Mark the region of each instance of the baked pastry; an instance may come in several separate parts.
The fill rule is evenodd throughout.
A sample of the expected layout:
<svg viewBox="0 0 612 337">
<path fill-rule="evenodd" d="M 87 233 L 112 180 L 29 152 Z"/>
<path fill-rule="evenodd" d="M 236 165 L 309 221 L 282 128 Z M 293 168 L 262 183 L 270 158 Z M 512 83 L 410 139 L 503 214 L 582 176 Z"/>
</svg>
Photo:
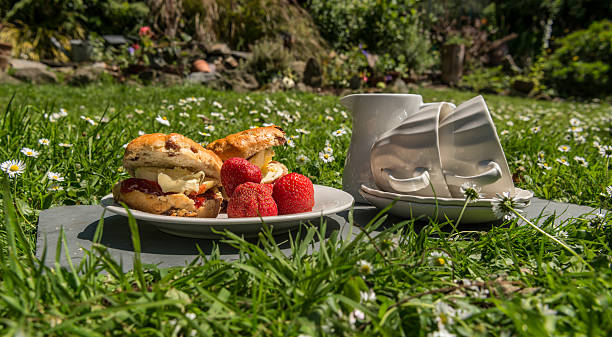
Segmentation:
<svg viewBox="0 0 612 337">
<path fill-rule="evenodd" d="M 168 134 L 155 133 L 141 136 L 129 143 L 124 154 L 123 165 L 132 177 L 117 183 L 113 188 L 113 195 L 115 200 L 125 202 L 129 207 L 150 213 L 177 216 L 198 217 L 216 217 L 220 210 L 223 199 L 219 190 L 222 161 L 215 153 L 204 148 L 193 140 L 176 133 Z"/>
<path fill-rule="evenodd" d="M 263 177 L 261 183 L 272 183 L 277 179 L 288 173 L 287 167 L 278 161 L 273 161 L 274 152 L 273 147 L 282 145 L 286 143 L 285 133 L 279 126 L 272 126 L 255 128 L 239 132 L 214 141 L 207 146 L 207 149 L 212 151 L 216 154 L 224 161 L 233 157 L 239 157 L 247 160 L 261 169 Z"/>
</svg>

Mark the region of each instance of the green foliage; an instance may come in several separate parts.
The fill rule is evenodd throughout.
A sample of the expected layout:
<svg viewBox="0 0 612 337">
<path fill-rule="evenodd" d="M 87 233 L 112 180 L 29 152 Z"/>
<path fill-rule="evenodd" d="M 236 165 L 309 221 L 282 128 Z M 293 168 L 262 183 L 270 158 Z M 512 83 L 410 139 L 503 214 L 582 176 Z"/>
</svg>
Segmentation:
<svg viewBox="0 0 612 337">
<path fill-rule="evenodd" d="M 368 64 L 365 56 L 358 47 L 354 47 L 353 49 L 339 54 L 333 53 L 328 57 L 324 59 L 323 66 L 324 71 L 323 76 L 325 80 L 325 85 L 329 85 L 334 87 L 349 88 L 351 79 L 358 77 L 359 81 L 363 81 L 363 77 L 371 76 L 367 70 Z"/>
<path fill-rule="evenodd" d="M 253 54 L 246 65 L 250 72 L 254 74 L 259 83 L 266 83 L 274 77 L 282 75 L 288 71 L 291 58 L 289 51 L 286 50 L 281 42 L 277 40 L 263 39 L 258 42 L 254 45 L 252 50 Z"/>
<path fill-rule="evenodd" d="M 607 20 L 593 22 L 588 29 L 576 31 L 562 38 L 556 40 L 555 49 L 545 60 L 543 66 L 546 76 L 546 80 L 549 85 L 557 90 L 560 95 L 565 96 L 598 97 L 612 94 L 612 22 Z"/>
<path fill-rule="evenodd" d="M 461 85 L 472 89 L 477 92 L 487 92 L 500 93 L 506 90 L 510 87 L 510 77 L 504 73 L 502 66 L 496 66 L 498 67 L 484 68 L 476 68 L 470 73 L 461 77 Z"/>
<path fill-rule="evenodd" d="M 437 60 L 435 54 L 431 52 L 431 45 L 427 31 L 423 29 L 419 19 L 421 13 L 417 11 L 417 1 L 398 2 L 391 0 L 336 1 L 310 0 L 306 6 L 319 28 L 323 37 L 339 50 L 350 50 L 360 44 L 366 46 L 369 53 L 378 54 L 388 54 L 387 60 L 395 60 L 394 65 L 386 65 L 385 68 L 394 68 L 400 65 L 408 70 L 420 73 L 434 65 Z"/>
</svg>

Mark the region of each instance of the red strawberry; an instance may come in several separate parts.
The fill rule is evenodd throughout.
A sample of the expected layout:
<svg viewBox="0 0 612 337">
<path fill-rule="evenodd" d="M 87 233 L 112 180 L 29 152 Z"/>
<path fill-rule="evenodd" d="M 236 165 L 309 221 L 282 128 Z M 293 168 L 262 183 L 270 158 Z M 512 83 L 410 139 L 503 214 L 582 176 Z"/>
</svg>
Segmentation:
<svg viewBox="0 0 612 337">
<path fill-rule="evenodd" d="M 273 198 L 269 187 L 268 187 L 263 184 L 248 182 L 240 185 L 235 189 L 234 194 L 228 203 L 227 212 L 229 218 L 247 217 L 272 216 L 278 215 L 277 206 Z"/>
<path fill-rule="evenodd" d="M 242 183 L 249 182 L 260 183 L 262 178 L 261 170 L 257 166 L 242 158 L 237 157 L 233 157 L 224 162 L 221 169 L 221 183 L 229 197 L 231 198 L 236 188 Z"/>
<path fill-rule="evenodd" d="M 279 214 L 288 214 L 306 212 L 311 211 L 314 205 L 314 190 L 312 182 L 306 176 L 296 173 L 290 173 L 276 180 L 273 189 L 273 197 L 277 205 Z"/>
</svg>

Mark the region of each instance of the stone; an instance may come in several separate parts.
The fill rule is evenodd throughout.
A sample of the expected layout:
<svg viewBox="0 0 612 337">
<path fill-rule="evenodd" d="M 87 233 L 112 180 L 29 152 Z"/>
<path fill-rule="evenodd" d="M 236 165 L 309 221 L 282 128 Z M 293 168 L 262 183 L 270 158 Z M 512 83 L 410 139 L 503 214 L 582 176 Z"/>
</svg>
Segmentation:
<svg viewBox="0 0 612 337">
<path fill-rule="evenodd" d="M 232 52 L 230 48 L 224 43 L 216 43 L 211 45 L 208 49 L 208 53 L 210 54 L 221 55 L 230 55 Z"/>
<path fill-rule="evenodd" d="M 3 72 L 0 72 L 0 84 L 18 84 L 22 82 L 13 77 Z"/>
<path fill-rule="evenodd" d="M 400 78 L 397 78 L 391 85 L 391 91 L 398 93 L 407 93 L 410 91 L 408 87 L 404 81 Z"/>
<path fill-rule="evenodd" d="M 188 84 L 204 84 L 214 80 L 218 78 L 217 77 L 216 73 L 208 72 L 194 72 L 190 74 L 185 78 L 185 83 Z"/>
<path fill-rule="evenodd" d="M 362 84 L 363 81 L 361 77 L 357 76 L 352 76 L 349 80 L 349 88 L 355 90 L 360 88 Z"/>
<path fill-rule="evenodd" d="M 206 61 L 202 59 L 199 59 L 193 62 L 193 67 L 194 71 L 199 72 L 211 72 L 211 69 L 209 65 Z"/>
<path fill-rule="evenodd" d="M 56 207 L 42 211 L 37 222 L 36 258 L 42 259 L 45 252 L 44 264 L 54 268 L 56 249 L 61 229 L 64 229 L 65 240 L 73 265 L 77 265 L 85 256 L 87 250 L 91 250 L 94 235 L 100 219 L 104 215 L 104 223 L 100 244 L 106 247 L 109 254 L 117 261 L 122 261 L 123 271 L 132 270 L 134 254 L 127 218 L 107 212 L 103 213 L 103 208 L 97 205 L 81 206 Z M 141 245 L 141 260 L 143 264 L 154 264 L 161 268 L 184 266 L 199 257 L 198 248 L 207 256 L 213 253 L 214 249 L 218 246 L 220 258 L 227 261 L 239 259 L 239 252 L 233 247 L 218 240 L 185 238 L 163 233 L 147 222 L 138 220 L 138 226 Z M 524 209 L 527 219 L 544 218 L 554 215 L 554 223 L 559 225 L 570 218 L 592 218 L 597 211 L 590 207 L 533 198 L 530 205 Z M 356 203 L 352 212 L 354 223 L 352 227 L 347 220 L 350 212 L 346 211 L 324 217 L 323 221 L 327 223 L 326 240 L 332 232 L 337 230 L 344 240 L 350 240 L 379 213 L 378 209 L 369 205 Z M 292 253 L 288 234 L 273 235 L 282 252 L 287 255 Z M 488 231 L 495 224 L 460 224 L 459 230 Z M 371 232 L 372 236 L 403 220 L 389 215 L 377 231 Z M 68 267 L 66 252 L 62 251 L 59 257 L 61 266 Z M 414 226 L 417 231 L 428 225 L 426 221 L 417 221 Z M 321 245 L 318 238 L 313 241 L 312 251 L 317 251 Z M 521 219 L 518 225 L 527 225 Z M 604 214 L 609 211 L 599 210 Z M 311 221 L 316 226 L 318 221 Z M 294 231 L 291 237 L 296 237 Z M 256 243 L 256 238 L 250 242 Z"/>
<path fill-rule="evenodd" d="M 237 61 L 234 57 L 230 56 L 229 56 L 224 59 L 224 65 L 228 68 L 235 68 L 239 65 Z"/>
<path fill-rule="evenodd" d="M 106 72 L 103 66 L 93 64 L 95 65 L 90 65 L 78 67 L 74 72 L 67 80 L 68 83 L 72 85 L 84 85 L 92 83 L 100 80 L 102 75 Z"/>
<path fill-rule="evenodd" d="M 45 70 L 48 69 L 46 65 L 40 62 L 12 58 L 9 62 L 12 68 L 16 70 L 20 69 L 33 68 Z"/>
<path fill-rule="evenodd" d="M 306 62 L 302 61 L 292 61 L 290 64 L 290 68 L 291 72 L 297 76 L 298 76 L 298 80 L 300 80 L 304 73 L 306 66 Z"/>
<path fill-rule="evenodd" d="M 0 71 L 6 71 L 8 68 L 10 64 L 10 56 L 2 55 L 0 53 Z"/>
<path fill-rule="evenodd" d="M 19 68 L 15 69 L 12 75 L 16 78 L 23 81 L 35 84 L 57 83 L 57 78 L 56 74 L 52 72 L 45 69 L 37 68 Z"/>
<path fill-rule="evenodd" d="M 317 88 L 322 85 L 322 70 L 320 65 L 318 61 L 311 57 L 307 62 L 303 75 L 303 82 L 307 85 Z"/>
<path fill-rule="evenodd" d="M 160 73 L 157 79 L 157 81 L 165 86 L 170 86 L 181 85 L 183 82 L 183 78 L 180 76 L 175 74 L 167 73 L 162 73 L 164 72 Z"/>
</svg>

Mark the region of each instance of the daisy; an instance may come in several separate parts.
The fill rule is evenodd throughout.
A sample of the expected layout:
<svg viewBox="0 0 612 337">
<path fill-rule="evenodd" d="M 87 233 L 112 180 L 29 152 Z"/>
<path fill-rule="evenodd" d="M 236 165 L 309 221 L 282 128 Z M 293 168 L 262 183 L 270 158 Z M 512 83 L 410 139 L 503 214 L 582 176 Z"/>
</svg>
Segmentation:
<svg viewBox="0 0 612 337">
<path fill-rule="evenodd" d="M 302 154 L 301 154 L 296 157 L 296 162 L 297 160 L 298 164 L 305 164 L 311 160 L 306 156 Z"/>
<path fill-rule="evenodd" d="M 213 125 L 208 125 L 204 128 L 207 130 L 212 132 L 215 131 L 215 126 Z"/>
<path fill-rule="evenodd" d="M 569 166 L 569 163 L 566 157 L 564 156 L 561 157 L 556 159 L 557 162 L 563 165 L 568 166 Z"/>
<path fill-rule="evenodd" d="M 296 129 L 294 130 L 298 133 L 306 134 L 310 134 L 310 131 L 304 130 L 306 129 L 298 128 L 300 129 Z"/>
<path fill-rule="evenodd" d="M 567 145 L 560 145 L 557 149 L 561 152 L 569 152 L 571 149 L 571 147 Z"/>
<path fill-rule="evenodd" d="M 583 128 L 578 126 L 571 126 L 567 131 L 571 133 L 579 133 L 583 131 Z"/>
<path fill-rule="evenodd" d="M 376 296 L 375 292 L 371 289 L 368 291 L 360 291 L 360 296 L 362 304 L 364 302 L 374 301 L 376 300 Z"/>
<path fill-rule="evenodd" d="M 484 195 L 480 193 L 481 189 L 481 188 L 472 182 L 466 182 L 462 184 L 460 188 L 460 192 L 463 193 L 468 202 L 473 202 L 478 201 L 476 200 L 484 197 Z"/>
<path fill-rule="evenodd" d="M 444 252 L 438 251 L 434 251 L 429 254 L 429 261 L 430 265 L 435 266 L 442 267 L 440 266 L 452 265 L 452 260 L 451 262 L 449 255 Z"/>
<path fill-rule="evenodd" d="M 610 145 L 603 145 L 599 147 L 599 153 L 602 157 L 607 158 L 612 158 L 612 146 Z"/>
<path fill-rule="evenodd" d="M 145 134 L 145 132 L 143 131 L 138 131 L 138 135 L 141 136 Z"/>
<path fill-rule="evenodd" d="M 608 197 L 612 198 L 612 185 L 606 187 L 606 191 L 608 195 Z"/>
<path fill-rule="evenodd" d="M 293 139 L 289 139 L 286 141 L 286 145 L 287 145 L 292 148 L 296 147 L 295 146 L 295 143 Z"/>
<path fill-rule="evenodd" d="M 540 132 L 541 128 L 540 126 L 536 126 L 529 129 L 534 133 L 536 133 Z"/>
<path fill-rule="evenodd" d="M 26 165 L 25 163 L 20 160 L 10 160 L 4 162 L 0 165 L 0 169 L 9 175 L 10 179 L 21 174 L 25 171 Z"/>
<path fill-rule="evenodd" d="M 88 117 L 82 115 L 79 117 L 83 120 L 84 120 L 88 123 L 92 125 L 96 125 L 96 122 L 92 119 Z"/>
<path fill-rule="evenodd" d="M 581 121 L 579 119 L 575 118 L 571 118 L 569 122 L 571 126 L 577 126 L 581 124 Z"/>
<path fill-rule="evenodd" d="M 141 114 L 142 114 L 145 112 L 141 109 L 136 109 L 138 108 L 134 109 L 134 112 L 140 115 Z"/>
<path fill-rule="evenodd" d="M 61 147 L 66 147 L 68 148 L 73 146 L 73 144 L 67 143 L 59 143 L 58 145 Z"/>
<path fill-rule="evenodd" d="M 325 152 L 319 152 L 319 157 L 323 162 L 328 163 L 334 161 L 335 158 L 334 157 L 332 154 Z"/>
<path fill-rule="evenodd" d="M 537 165 L 541 168 L 545 169 L 546 170 L 550 170 L 553 168 L 546 163 L 544 162 L 538 162 Z"/>
<path fill-rule="evenodd" d="M 21 150 L 22 153 L 29 157 L 33 157 L 35 158 L 39 156 L 39 152 L 36 151 L 32 149 L 23 147 Z"/>
<path fill-rule="evenodd" d="M 508 130 L 504 130 L 499 133 L 503 136 L 510 134 L 509 133 L 509 131 Z"/>
<path fill-rule="evenodd" d="M 525 122 L 530 120 L 530 117 L 526 116 L 520 116 L 518 117 L 521 121 L 525 121 Z"/>
<path fill-rule="evenodd" d="M 373 273 L 373 268 L 371 264 L 368 261 L 364 260 L 359 260 L 357 263 L 357 268 L 359 272 L 360 273 L 364 275 L 368 275 Z"/>
<path fill-rule="evenodd" d="M 258 113 L 258 111 L 256 110 L 251 110 L 250 109 L 249 114 L 253 115 Z"/>
<path fill-rule="evenodd" d="M 272 126 L 275 124 L 273 123 L 263 123 L 263 126 L 266 127 Z"/>
<path fill-rule="evenodd" d="M 223 108 L 222 107 L 221 103 L 217 102 L 218 101 L 213 101 L 212 105 L 217 108 L 219 109 Z"/>
<path fill-rule="evenodd" d="M 167 110 L 172 111 L 175 109 L 174 105 L 168 105 L 167 108 Z"/>
<path fill-rule="evenodd" d="M 47 173 L 47 177 L 49 180 L 60 181 L 58 182 L 64 181 L 64 177 L 63 177 L 58 173 L 50 171 Z"/>
<path fill-rule="evenodd" d="M 186 112 L 183 112 L 179 113 L 180 118 L 181 117 L 188 118 L 190 117 L 190 114 Z"/>
<path fill-rule="evenodd" d="M 170 126 L 170 122 L 168 120 L 166 116 L 157 116 L 156 121 L 161 124 L 166 126 Z"/>
<path fill-rule="evenodd" d="M 588 167 L 589 164 L 584 157 L 576 156 L 575 156 L 572 158 L 582 166 L 584 167 Z"/>
<path fill-rule="evenodd" d="M 510 220 L 516 217 L 515 211 L 522 214 L 522 210 L 516 209 L 519 205 L 517 201 L 512 196 L 511 198 L 510 192 L 504 192 L 500 194 L 496 192 L 492 207 L 493 212 L 495 213 L 497 217 L 502 218 L 502 217 L 506 220 Z"/>
<path fill-rule="evenodd" d="M 347 133 L 346 130 L 343 129 L 339 129 L 335 131 L 331 134 L 334 136 L 338 137 L 346 134 Z"/>
<path fill-rule="evenodd" d="M 362 311 L 358 309 L 354 309 L 349 315 L 348 317 L 349 323 L 353 326 L 355 325 L 357 321 L 361 321 L 365 320 L 365 315 Z"/>
<path fill-rule="evenodd" d="M 326 153 L 333 154 L 334 150 L 333 152 L 333 148 L 332 148 L 328 145 L 327 144 L 325 148 L 324 146 L 323 152 Z"/>
<path fill-rule="evenodd" d="M 202 136 L 208 137 L 212 135 L 211 134 L 198 131 L 198 135 L 199 134 Z"/>
<path fill-rule="evenodd" d="M 42 138 L 38 140 L 38 143 L 44 146 L 48 146 L 50 143 L 49 139 L 43 138 Z"/>
<path fill-rule="evenodd" d="M 348 114 L 344 111 L 340 111 L 340 113 L 344 119 L 348 118 Z"/>
<path fill-rule="evenodd" d="M 335 119 L 331 116 L 327 115 L 325 118 L 326 121 L 332 121 Z"/>
<path fill-rule="evenodd" d="M 51 191 L 60 191 L 64 189 L 62 186 L 54 184 L 55 185 L 52 185 L 46 190 Z"/>
</svg>

